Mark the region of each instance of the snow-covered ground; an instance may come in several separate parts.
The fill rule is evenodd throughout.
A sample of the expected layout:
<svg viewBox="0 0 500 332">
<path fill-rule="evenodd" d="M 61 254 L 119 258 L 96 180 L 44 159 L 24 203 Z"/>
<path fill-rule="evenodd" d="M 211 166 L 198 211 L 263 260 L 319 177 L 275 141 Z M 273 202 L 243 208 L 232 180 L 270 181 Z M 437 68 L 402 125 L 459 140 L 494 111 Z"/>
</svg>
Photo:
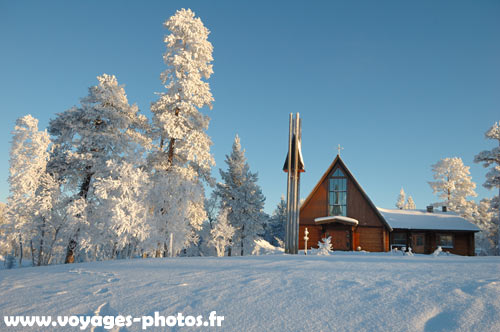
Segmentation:
<svg viewBox="0 0 500 332">
<path fill-rule="evenodd" d="M 402 256 L 391 254 L 353 253 L 336 253 L 330 256 L 272 255 L 240 257 L 204 258 L 140 259 L 5 270 L 0 270 L 0 315 L 70 315 L 130 315 L 135 316 L 154 315 L 155 310 L 166 316 L 181 312 L 185 315 L 208 315 L 212 310 L 225 317 L 221 327 L 211 329 L 225 331 L 500 331 L 500 257 L 422 256 Z M 171 328 L 171 330 L 208 330 L 205 328 Z M 140 331 L 138 324 L 120 331 Z M 149 328 L 148 331 L 164 331 L 166 328 Z M 7 330 L 1 316 L 0 330 Z M 47 330 L 32 328 L 25 331 Z"/>
</svg>

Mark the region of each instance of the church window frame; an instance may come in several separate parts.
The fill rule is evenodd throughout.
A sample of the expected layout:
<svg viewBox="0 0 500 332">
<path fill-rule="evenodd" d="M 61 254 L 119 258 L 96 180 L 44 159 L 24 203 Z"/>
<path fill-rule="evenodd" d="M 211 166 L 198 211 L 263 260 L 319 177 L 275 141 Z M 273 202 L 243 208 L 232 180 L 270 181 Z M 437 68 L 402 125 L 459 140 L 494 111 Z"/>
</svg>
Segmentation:
<svg viewBox="0 0 500 332">
<path fill-rule="evenodd" d="M 347 216 L 347 197 L 348 193 L 347 186 L 347 178 L 339 166 L 335 170 L 329 178 L 328 185 L 328 216 Z"/>
</svg>

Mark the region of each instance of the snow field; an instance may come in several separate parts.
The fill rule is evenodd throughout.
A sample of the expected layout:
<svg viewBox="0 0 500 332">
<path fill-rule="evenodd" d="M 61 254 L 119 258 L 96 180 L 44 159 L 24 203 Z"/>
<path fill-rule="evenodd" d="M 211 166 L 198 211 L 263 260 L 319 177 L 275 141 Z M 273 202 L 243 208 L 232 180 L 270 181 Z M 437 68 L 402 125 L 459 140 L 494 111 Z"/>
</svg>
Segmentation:
<svg viewBox="0 0 500 332">
<path fill-rule="evenodd" d="M 330 256 L 274 255 L 239 257 L 203 258 L 141 259 L 62 265 L 0 271 L 0 309 L 3 315 L 84 315 L 103 314 L 143 316 L 159 311 L 163 315 L 208 315 L 212 310 L 225 317 L 221 328 L 212 328 L 221 331 L 494 331 L 500 330 L 500 259 L 496 257 L 439 257 L 416 255 L 411 257 L 386 254 L 336 253 Z M 135 325 L 120 331 L 140 331 L 140 325 Z M 181 330 L 207 330 L 193 327 Z M 164 330 L 149 327 L 148 331 Z M 0 330 L 6 329 L 1 321 Z"/>
</svg>

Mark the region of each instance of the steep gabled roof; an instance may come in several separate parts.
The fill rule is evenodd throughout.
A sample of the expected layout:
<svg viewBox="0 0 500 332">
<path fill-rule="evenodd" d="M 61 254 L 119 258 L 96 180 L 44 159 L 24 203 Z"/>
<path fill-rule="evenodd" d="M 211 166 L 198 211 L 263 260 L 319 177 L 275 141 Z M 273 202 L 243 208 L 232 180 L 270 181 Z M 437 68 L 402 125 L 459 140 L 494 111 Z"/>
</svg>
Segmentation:
<svg viewBox="0 0 500 332">
<path fill-rule="evenodd" d="M 361 194 L 368 203 L 374 212 L 379 218 L 389 231 L 392 231 L 392 228 L 387 222 L 376 206 L 373 203 L 363 189 L 359 184 L 345 164 L 338 154 L 334 160 L 320 179 L 316 185 L 307 197 L 301 206 L 301 209 L 307 205 L 315 193 L 334 168 L 338 163 L 345 171 L 347 176 L 357 188 Z"/>
</svg>

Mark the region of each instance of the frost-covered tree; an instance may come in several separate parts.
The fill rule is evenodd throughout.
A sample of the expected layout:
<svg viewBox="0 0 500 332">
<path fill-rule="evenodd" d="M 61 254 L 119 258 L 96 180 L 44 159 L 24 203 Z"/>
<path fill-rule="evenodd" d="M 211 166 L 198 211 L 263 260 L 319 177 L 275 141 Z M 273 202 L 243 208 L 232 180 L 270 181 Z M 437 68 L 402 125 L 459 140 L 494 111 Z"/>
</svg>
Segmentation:
<svg viewBox="0 0 500 332">
<path fill-rule="evenodd" d="M 47 163 L 49 159 L 49 147 L 51 143 L 48 133 L 44 131 L 38 131 L 38 120 L 28 115 L 17 120 L 14 130 L 10 155 L 10 174 L 9 178 L 10 190 L 10 195 L 8 199 L 8 222 L 4 225 L 8 243 L 17 243 L 20 260 L 22 260 L 24 248 L 30 247 L 33 265 L 47 264 L 48 259 L 47 254 L 48 239 L 52 237 L 54 230 L 49 227 L 52 223 L 52 208 L 58 193 L 58 184 L 52 175 L 47 172 Z"/>
<path fill-rule="evenodd" d="M 106 172 L 108 160 L 121 160 L 129 157 L 134 158 L 141 155 L 141 149 L 149 143 L 143 134 L 147 127 L 147 119 L 138 113 L 138 107 L 129 103 L 123 87 L 118 84 L 115 76 L 104 74 L 98 77 L 99 85 L 90 87 L 88 96 L 82 99 L 79 107 L 73 107 L 66 111 L 57 115 L 49 124 L 49 133 L 53 136 L 54 149 L 49 166 L 51 172 L 64 181 L 66 191 L 74 193 L 74 201 L 80 197 L 86 199 L 89 210 L 86 214 L 90 220 L 83 221 L 91 224 L 88 230 L 98 232 L 99 227 L 92 226 L 99 221 L 93 219 L 92 213 L 96 211 L 96 203 L 93 197 L 88 197 L 94 179 Z M 76 231 L 69 241 L 67 248 L 66 263 L 73 262 L 80 238 L 80 231 L 86 227 L 76 227 Z M 87 234 L 87 238 L 91 238 L 92 234 Z"/>
<path fill-rule="evenodd" d="M 493 166 L 486 175 L 486 180 L 483 185 L 485 188 L 498 190 L 498 196 L 494 196 L 493 202 L 498 202 L 500 199 L 500 122 L 496 122 L 485 134 L 486 138 L 497 142 L 498 146 L 490 150 L 486 150 L 481 152 L 475 156 L 474 162 L 478 163 L 482 163 L 485 168 Z M 500 204 L 496 203 L 497 213 L 496 211 L 497 218 L 496 222 L 497 226 L 497 238 L 496 243 L 497 251 L 497 255 L 500 255 Z"/>
<path fill-rule="evenodd" d="M 404 209 L 411 210 L 417 209 L 413 199 L 411 195 L 409 195 L 407 199 L 407 201 L 404 206 Z"/>
<path fill-rule="evenodd" d="M 482 199 L 478 207 L 477 212 L 474 219 L 475 224 L 481 229 L 481 232 L 476 233 L 476 248 L 480 248 L 482 254 L 495 254 L 495 247 L 496 249 L 498 227 L 496 223 L 497 219 L 497 210 L 492 207 L 492 199 Z"/>
<path fill-rule="evenodd" d="M 218 258 L 225 255 L 226 248 L 231 245 L 231 243 L 235 230 L 233 226 L 231 226 L 228 220 L 228 212 L 230 212 L 226 209 L 220 212 L 216 223 L 211 231 L 211 243 L 215 246 Z"/>
<path fill-rule="evenodd" d="M 119 252 L 121 257 L 130 257 L 136 250 L 148 237 L 151 230 L 147 217 L 148 209 L 147 194 L 149 187 L 149 176 L 144 170 L 126 161 L 118 162 L 111 160 L 106 163 L 110 174 L 105 177 L 97 177 L 94 186 L 94 193 L 99 200 L 99 208 L 95 216 L 97 219 L 102 220 L 104 238 L 99 239 L 100 245 L 108 244 L 112 248 L 110 255 L 113 259 Z M 91 243 L 96 242 L 90 239 L 86 242 Z"/>
<path fill-rule="evenodd" d="M 453 158 L 446 158 L 442 159 L 432 166 L 433 176 L 436 181 L 428 182 L 434 192 L 442 201 L 432 204 L 435 206 L 446 206 L 451 211 L 456 212 L 469 219 L 474 212 L 475 204 L 473 201 L 466 199 L 470 196 L 474 197 L 477 196 L 475 191 L 476 185 L 472 180 L 469 169 L 470 167 L 464 165 L 461 158 L 455 157 Z"/>
<path fill-rule="evenodd" d="M 209 198 L 205 199 L 205 203 L 204 204 L 210 229 L 212 229 L 214 224 L 217 222 L 217 219 L 219 215 L 219 211 L 218 209 L 220 205 L 219 198 L 213 190 Z"/>
<path fill-rule="evenodd" d="M 7 219 L 6 217 L 7 213 L 7 206 L 4 202 L 0 202 L 0 255 L 4 254 L 5 256 L 9 250 L 10 249 L 8 243 L 5 238 L 6 227 Z"/>
<path fill-rule="evenodd" d="M 286 210 L 286 201 L 284 196 L 282 194 L 280 201 L 277 205 L 271 217 L 266 225 L 265 234 L 265 239 L 270 243 L 275 246 L 279 246 L 280 241 L 284 241 L 285 233 L 285 226 L 287 217 Z"/>
<path fill-rule="evenodd" d="M 220 170 L 222 182 L 217 184 L 215 192 L 220 197 L 221 203 L 221 210 L 227 209 L 229 223 L 235 228 L 235 232 L 232 243 L 231 255 L 243 255 L 251 253 L 254 242 L 262 232 L 264 223 L 266 219 L 266 215 L 263 211 L 265 198 L 262 193 L 261 188 L 257 185 L 258 178 L 257 173 L 252 173 L 247 162 L 244 152 L 241 148 L 239 137 L 236 135 L 232 148 L 231 154 L 226 156 L 227 171 Z"/>
<path fill-rule="evenodd" d="M 210 119 L 199 110 L 205 107 L 210 107 L 213 100 L 209 85 L 206 81 L 212 74 L 212 44 L 207 40 L 209 31 L 190 9 L 182 9 L 164 23 L 170 33 L 165 39 L 167 49 L 164 58 L 167 69 L 162 73 L 161 78 L 166 90 L 150 108 L 153 114 L 152 129 L 153 138 L 157 143 L 148 159 L 154 172 L 152 179 L 154 184 L 152 193 L 153 213 L 159 251 L 165 246 L 165 242 L 172 232 L 174 236 L 174 250 L 178 252 L 198 240 L 195 231 L 199 230 L 206 217 L 204 206 L 204 196 L 203 179 L 212 185 L 213 181 L 210 175 L 211 168 L 215 163 L 210 151 L 211 141 L 206 132 Z"/>
<path fill-rule="evenodd" d="M 405 201 L 406 195 L 403 188 L 401 188 L 400 192 L 397 199 L 396 206 L 396 207 L 400 209 L 404 209 L 405 207 Z"/>
<path fill-rule="evenodd" d="M 331 236 L 329 236 L 325 238 L 322 238 L 322 241 L 318 241 L 318 250 L 317 255 L 329 255 L 332 250 L 332 246 L 331 241 L 332 240 Z"/>
</svg>

